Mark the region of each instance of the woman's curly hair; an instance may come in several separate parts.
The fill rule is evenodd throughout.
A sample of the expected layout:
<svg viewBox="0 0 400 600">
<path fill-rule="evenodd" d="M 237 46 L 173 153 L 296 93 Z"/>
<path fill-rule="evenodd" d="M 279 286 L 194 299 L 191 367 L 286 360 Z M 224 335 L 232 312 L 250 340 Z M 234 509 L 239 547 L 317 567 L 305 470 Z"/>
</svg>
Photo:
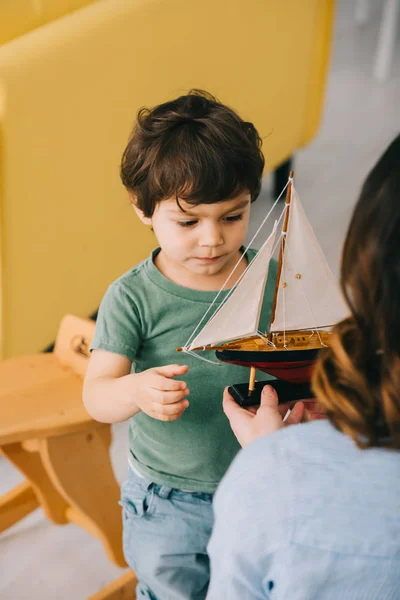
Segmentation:
<svg viewBox="0 0 400 600">
<path fill-rule="evenodd" d="M 331 345 L 323 351 L 314 371 L 313 388 L 318 398 L 326 407 L 328 417 L 337 429 L 350 436 L 361 447 L 381 446 L 400 449 L 400 135 L 390 145 L 366 179 L 352 217 L 343 249 L 341 276 L 341 287 L 350 309 L 351 316 L 334 327 Z"/>
</svg>

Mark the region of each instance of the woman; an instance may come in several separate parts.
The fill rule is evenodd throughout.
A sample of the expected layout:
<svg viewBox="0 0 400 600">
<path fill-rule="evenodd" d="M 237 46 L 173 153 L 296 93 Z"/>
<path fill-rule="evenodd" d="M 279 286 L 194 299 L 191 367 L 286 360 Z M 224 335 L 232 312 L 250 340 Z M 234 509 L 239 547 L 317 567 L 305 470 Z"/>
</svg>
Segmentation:
<svg viewBox="0 0 400 600">
<path fill-rule="evenodd" d="M 241 445 L 249 446 L 238 455 L 217 492 L 214 506 L 216 522 L 208 550 L 211 558 L 211 583 L 207 600 L 289 599 L 294 600 L 394 600 L 400 598 L 400 142 L 399 135 L 385 152 L 367 178 L 354 211 L 344 246 L 341 274 L 342 289 L 350 309 L 350 317 L 334 328 L 331 346 L 322 352 L 314 373 L 313 386 L 319 402 L 325 407 L 327 418 L 295 427 L 285 427 L 287 422 L 298 423 L 304 408 L 300 402 L 284 424 L 278 408 L 277 396 L 271 387 L 264 388 L 261 405 L 256 415 L 240 408 L 225 390 L 224 410 Z"/>
</svg>

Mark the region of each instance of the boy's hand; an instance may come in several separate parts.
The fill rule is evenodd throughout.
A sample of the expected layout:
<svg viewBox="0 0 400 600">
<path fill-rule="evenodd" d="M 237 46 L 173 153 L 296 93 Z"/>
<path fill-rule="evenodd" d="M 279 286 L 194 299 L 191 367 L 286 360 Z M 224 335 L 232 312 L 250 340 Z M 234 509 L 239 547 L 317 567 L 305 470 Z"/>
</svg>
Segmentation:
<svg viewBox="0 0 400 600">
<path fill-rule="evenodd" d="M 241 407 L 234 401 L 227 388 L 225 389 L 223 399 L 223 409 L 230 422 L 231 427 L 240 444 L 243 447 L 259 437 L 276 431 L 288 425 L 300 423 L 304 412 L 304 404 L 298 401 L 284 423 L 283 418 L 287 411 L 287 405 L 278 405 L 278 396 L 272 386 L 267 385 L 262 389 L 261 399 L 261 403 L 258 409 L 254 412 Z"/>
<path fill-rule="evenodd" d="M 152 368 L 142 372 L 133 374 L 134 386 L 132 392 L 132 400 L 139 409 L 151 417 L 163 421 L 172 421 L 179 418 L 189 405 L 186 396 L 190 393 L 185 382 L 173 379 L 176 376 L 185 374 L 188 370 L 188 366 L 184 365 L 171 364 L 166 366 Z"/>
</svg>

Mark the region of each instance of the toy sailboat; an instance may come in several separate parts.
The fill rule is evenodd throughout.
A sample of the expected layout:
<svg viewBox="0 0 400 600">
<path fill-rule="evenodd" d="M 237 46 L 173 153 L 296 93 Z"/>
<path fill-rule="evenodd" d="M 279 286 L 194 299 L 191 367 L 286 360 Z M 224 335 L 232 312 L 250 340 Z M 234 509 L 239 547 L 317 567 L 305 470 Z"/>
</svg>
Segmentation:
<svg viewBox="0 0 400 600">
<path fill-rule="evenodd" d="M 256 369 L 261 370 L 288 384 L 285 389 L 305 384 L 309 385 L 313 369 L 319 350 L 329 344 L 331 327 L 347 316 L 348 312 L 338 286 L 308 221 L 293 184 L 292 172 L 287 187 L 286 202 L 279 221 L 283 219 L 282 231 L 279 242 L 279 254 L 274 296 L 269 329 L 263 332 L 259 330 L 259 322 L 270 262 L 275 249 L 278 221 L 274 226 L 272 232 L 227 298 L 189 344 L 179 350 L 190 352 L 215 350 L 217 358 L 224 362 L 250 367 L 250 383 L 245 385 L 248 398 L 254 394 Z M 304 386 L 299 392 L 300 397 L 304 397 Z M 242 390 L 241 404 L 245 403 Z"/>
</svg>

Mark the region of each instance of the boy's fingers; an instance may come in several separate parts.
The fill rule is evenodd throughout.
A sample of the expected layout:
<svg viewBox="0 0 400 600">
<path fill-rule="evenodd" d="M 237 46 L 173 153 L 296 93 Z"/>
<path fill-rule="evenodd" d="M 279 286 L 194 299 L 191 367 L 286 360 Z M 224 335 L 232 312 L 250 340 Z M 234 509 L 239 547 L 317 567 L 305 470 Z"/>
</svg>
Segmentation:
<svg viewBox="0 0 400 600">
<path fill-rule="evenodd" d="M 157 374 L 154 378 L 152 387 L 157 390 L 164 391 L 173 391 L 184 390 L 188 388 L 185 382 L 179 380 L 171 379 L 166 376 L 161 375 Z"/>
<path fill-rule="evenodd" d="M 155 396 L 158 404 L 163 405 L 168 405 L 176 403 L 182 401 L 190 393 L 187 388 L 183 390 L 173 391 L 160 391 L 162 392 L 157 391 Z"/>
<path fill-rule="evenodd" d="M 158 406 L 155 412 L 158 416 L 157 418 L 161 418 L 163 420 L 168 420 L 168 417 L 175 417 L 183 413 L 185 409 L 189 406 L 189 402 L 186 400 L 184 400 L 170 405 L 166 405 Z M 167 419 L 163 419 L 164 416 Z"/>
<path fill-rule="evenodd" d="M 188 366 L 186 365 L 170 364 L 172 365 L 168 365 L 160 367 L 155 368 L 155 372 L 165 377 L 169 378 L 176 377 L 174 376 L 185 374 L 188 370 Z"/>
</svg>

